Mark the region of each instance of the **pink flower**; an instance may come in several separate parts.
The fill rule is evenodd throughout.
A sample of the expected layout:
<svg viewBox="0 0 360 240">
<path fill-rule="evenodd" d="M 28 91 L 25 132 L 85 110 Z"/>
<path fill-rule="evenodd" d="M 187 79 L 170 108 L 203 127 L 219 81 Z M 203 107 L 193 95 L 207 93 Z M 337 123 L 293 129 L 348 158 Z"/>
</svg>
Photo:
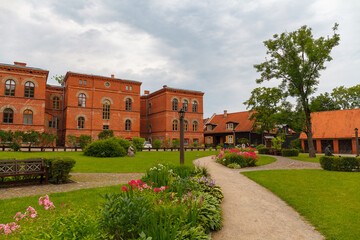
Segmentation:
<svg viewBox="0 0 360 240">
<path fill-rule="evenodd" d="M 122 186 L 122 191 L 129 191 L 129 190 L 126 186 Z"/>
</svg>

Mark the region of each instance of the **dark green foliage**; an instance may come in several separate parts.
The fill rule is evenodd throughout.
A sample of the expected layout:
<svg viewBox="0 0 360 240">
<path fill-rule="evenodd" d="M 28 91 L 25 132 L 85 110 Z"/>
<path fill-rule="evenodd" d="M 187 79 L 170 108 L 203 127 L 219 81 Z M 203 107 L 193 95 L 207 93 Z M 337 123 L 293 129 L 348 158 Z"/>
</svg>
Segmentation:
<svg viewBox="0 0 360 240">
<path fill-rule="evenodd" d="M 40 137 L 40 134 L 37 132 L 33 130 L 29 130 L 23 134 L 22 139 L 24 143 L 28 143 L 30 146 L 37 145 L 38 145 Z"/>
<path fill-rule="evenodd" d="M 291 156 L 298 156 L 299 154 L 299 150 L 295 149 L 283 149 L 281 152 L 282 156 L 286 156 L 284 157 Z"/>
<path fill-rule="evenodd" d="M 76 147 L 77 145 L 78 140 L 76 136 L 72 135 L 67 135 L 67 139 L 68 138 L 66 142 L 70 147 Z"/>
<path fill-rule="evenodd" d="M 194 166 L 178 165 L 169 165 L 168 169 L 172 169 L 173 172 L 182 178 L 186 178 L 191 177 L 195 175 L 195 168 Z"/>
<path fill-rule="evenodd" d="M 153 148 L 157 149 L 161 148 L 162 144 L 160 139 L 155 139 L 153 142 L 152 147 L 153 145 Z"/>
<path fill-rule="evenodd" d="M 199 216 L 199 221 L 201 225 L 205 228 L 205 232 L 208 233 L 211 231 L 217 231 L 221 229 L 222 227 L 222 223 L 221 208 L 219 202 L 217 198 L 208 193 L 204 193 L 203 197 L 203 201 L 201 206 L 200 208 L 201 210 Z"/>
<path fill-rule="evenodd" d="M 125 156 L 127 152 L 124 148 L 124 147 L 119 144 L 119 140 L 114 137 L 104 140 L 98 140 L 93 142 L 87 146 L 84 150 L 84 154 L 88 156 L 101 157 L 121 157 Z"/>
<path fill-rule="evenodd" d="M 12 141 L 9 145 L 10 148 L 14 151 L 20 151 L 21 147 L 19 143 L 15 141 L 13 143 Z"/>
<path fill-rule="evenodd" d="M 91 143 L 91 137 L 92 136 L 83 134 L 79 136 L 78 141 L 79 144 L 81 149 L 84 150 L 87 145 Z"/>
<path fill-rule="evenodd" d="M 122 192 L 119 194 L 108 194 L 104 196 L 106 202 L 105 203 L 102 209 L 102 216 L 100 220 L 100 225 L 103 230 L 107 233 L 115 237 L 115 239 L 127 239 L 129 238 L 133 239 L 139 237 L 138 229 L 140 225 L 143 225 L 143 222 L 148 214 L 151 207 L 149 200 L 143 196 L 138 195 L 134 195 L 132 189 L 129 191 Z"/>
<path fill-rule="evenodd" d="M 237 141 L 238 144 L 245 144 L 249 145 L 250 143 L 249 139 L 245 138 L 238 138 Z"/>
<path fill-rule="evenodd" d="M 103 140 L 109 138 L 114 137 L 114 135 L 113 130 L 104 130 L 98 134 L 98 138 L 101 140 Z"/>
<path fill-rule="evenodd" d="M 125 150 L 127 152 L 129 147 L 131 146 L 131 142 L 128 140 L 121 138 L 116 138 L 116 139 L 120 146 L 122 146 Z"/>
<path fill-rule="evenodd" d="M 178 139 L 173 139 L 172 142 L 172 146 L 175 148 L 179 147 L 180 143 L 180 140 Z"/>
<path fill-rule="evenodd" d="M 58 138 L 57 135 L 54 135 L 47 132 L 42 132 L 40 135 L 40 141 L 39 141 L 41 145 L 42 146 L 47 147 L 53 144 L 56 139 Z"/>
<path fill-rule="evenodd" d="M 145 144 L 145 139 L 143 138 L 137 137 L 133 137 L 132 140 L 133 146 L 136 151 L 141 151 L 143 150 L 144 142 Z"/>
<path fill-rule="evenodd" d="M 291 141 L 290 144 L 290 148 L 295 149 L 302 150 L 301 141 L 300 139 L 295 139 Z"/>
<path fill-rule="evenodd" d="M 44 159 L 45 163 L 49 168 L 49 182 L 57 184 L 64 183 L 68 180 L 70 171 L 74 167 L 76 162 L 74 159 L 70 158 L 57 157 L 57 158 L 48 159 Z"/>
<path fill-rule="evenodd" d="M 340 157 L 332 156 L 330 157 L 328 156 L 324 156 L 320 158 L 320 163 L 322 167 L 324 170 L 335 171 L 343 171 L 347 172 L 352 171 L 359 171 L 360 169 L 360 158 L 352 157 Z"/>
<path fill-rule="evenodd" d="M 270 152 L 269 148 L 260 148 L 259 150 L 258 148 L 258 153 L 261 154 L 270 154 Z"/>
</svg>

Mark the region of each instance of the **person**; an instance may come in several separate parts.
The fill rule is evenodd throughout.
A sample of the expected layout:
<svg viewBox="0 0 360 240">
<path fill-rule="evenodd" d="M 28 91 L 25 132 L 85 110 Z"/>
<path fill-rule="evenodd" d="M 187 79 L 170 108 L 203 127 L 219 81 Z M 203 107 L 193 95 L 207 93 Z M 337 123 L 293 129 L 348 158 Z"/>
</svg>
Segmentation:
<svg viewBox="0 0 360 240">
<path fill-rule="evenodd" d="M 325 152 L 325 156 L 333 156 L 332 152 L 331 151 L 331 147 L 329 144 L 325 149 L 324 154 Z"/>
</svg>

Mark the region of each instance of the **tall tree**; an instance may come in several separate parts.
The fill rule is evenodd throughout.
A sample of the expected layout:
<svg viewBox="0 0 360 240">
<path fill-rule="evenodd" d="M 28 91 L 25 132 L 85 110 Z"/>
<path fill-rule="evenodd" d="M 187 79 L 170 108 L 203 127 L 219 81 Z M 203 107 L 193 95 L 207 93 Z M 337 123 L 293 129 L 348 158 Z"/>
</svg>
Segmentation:
<svg viewBox="0 0 360 240">
<path fill-rule="evenodd" d="M 280 105 L 282 98 L 282 91 L 277 88 L 272 88 L 260 87 L 254 89 L 251 93 L 251 97 L 246 101 L 244 103 L 251 112 L 252 110 L 252 114 L 249 119 L 254 121 L 253 127 L 255 127 L 259 133 L 266 132 L 268 133 L 275 128 L 276 121 L 274 117 L 276 113 L 280 110 Z"/>
<path fill-rule="evenodd" d="M 320 75 L 320 71 L 326 69 L 325 62 L 333 60 L 330 54 L 332 49 L 339 44 L 340 38 L 336 32 L 339 24 L 335 24 L 333 28 L 333 36 L 325 38 L 321 37 L 317 39 L 313 37 L 311 28 L 304 26 L 297 30 L 289 33 L 275 34 L 272 39 L 263 42 L 267 49 L 267 55 L 270 57 L 265 62 L 253 66 L 262 74 L 260 78 L 256 80 L 258 84 L 266 80 L 281 79 L 282 81 L 279 87 L 287 92 L 291 96 L 296 98 L 300 102 L 305 113 L 305 132 L 307 136 L 309 149 L 309 157 L 316 157 L 312 136 L 312 127 L 310 115 L 311 111 L 309 105 L 309 97 L 316 91 L 316 87 L 319 83 L 318 79 Z"/>
<path fill-rule="evenodd" d="M 348 89 L 343 86 L 339 86 L 341 87 L 334 88 L 332 93 L 331 94 L 337 106 L 338 106 L 342 109 L 349 109 L 350 107 L 348 92 Z"/>
</svg>

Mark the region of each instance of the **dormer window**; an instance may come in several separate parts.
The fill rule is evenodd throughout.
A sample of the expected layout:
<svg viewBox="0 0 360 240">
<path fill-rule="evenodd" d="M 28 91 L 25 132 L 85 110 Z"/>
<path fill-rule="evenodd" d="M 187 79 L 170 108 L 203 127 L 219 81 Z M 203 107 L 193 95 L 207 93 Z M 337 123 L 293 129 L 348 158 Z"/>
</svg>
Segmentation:
<svg viewBox="0 0 360 240">
<path fill-rule="evenodd" d="M 213 130 L 212 125 L 208 125 L 207 128 L 208 132 L 209 131 Z"/>
<path fill-rule="evenodd" d="M 233 130 L 233 123 L 227 123 L 226 125 L 226 129 L 229 130 Z"/>
</svg>

